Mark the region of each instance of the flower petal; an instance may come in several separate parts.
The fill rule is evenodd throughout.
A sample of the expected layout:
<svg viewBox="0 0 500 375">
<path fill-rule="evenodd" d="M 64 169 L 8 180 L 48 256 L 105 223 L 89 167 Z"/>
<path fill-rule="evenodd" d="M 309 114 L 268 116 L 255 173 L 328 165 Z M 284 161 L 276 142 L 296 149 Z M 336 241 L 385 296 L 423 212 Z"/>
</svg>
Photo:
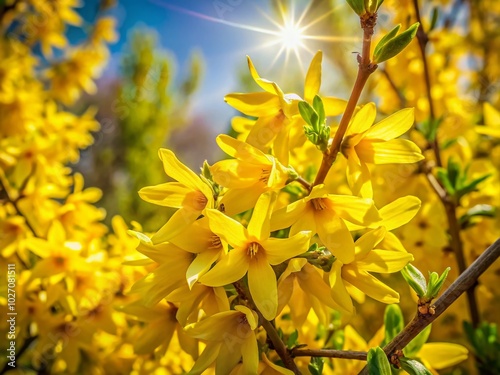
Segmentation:
<svg viewBox="0 0 500 375">
<path fill-rule="evenodd" d="M 333 299 L 343 310 L 349 314 L 352 314 L 354 311 L 352 300 L 350 296 L 347 291 L 342 279 L 341 273 L 343 265 L 340 261 L 335 261 L 333 264 L 329 274 L 329 281 L 331 289 L 331 295 Z"/>
<path fill-rule="evenodd" d="M 246 250 L 238 249 L 234 249 L 227 254 L 222 256 L 216 265 L 202 277 L 199 280 L 202 284 L 214 287 L 223 286 L 234 282 L 242 278 L 247 273 L 249 265 L 248 258 Z"/>
<path fill-rule="evenodd" d="M 259 356 L 259 352 L 256 338 L 255 334 L 252 330 L 250 333 L 243 341 L 241 348 L 242 359 L 244 371 L 245 374 L 258 374 Z"/>
<path fill-rule="evenodd" d="M 382 241 L 386 232 L 385 228 L 381 227 L 370 231 L 361 236 L 355 243 L 355 251 L 357 260 L 362 259 L 367 254 L 378 244 Z"/>
<path fill-rule="evenodd" d="M 376 208 L 372 199 L 368 198 L 362 198 L 354 196 L 342 195 L 336 195 L 330 194 L 327 199 L 331 202 L 333 211 L 343 219 L 353 223 L 365 226 L 380 221 L 381 218 Z"/>
<path fill-rule="evenodd" d="M 279 264 L 300 254 L 305 253 L 308 249 L 311 236 L 311 231 L 302 231 L 286 239 L 270 238 L 265 241 L 261 242 L 261 246 L 265 249 L 267 260 L 270 264 L 275 265 Z"/>
<path fill-rule="evenodd" d="M 464 346 L 451 343 L 443 343 L 438 342 L 434 343 L 425 343 L 417 355 L 424 360 L 429 363 L 432 368 L 439 370 L 453 366 L 467 359 L 468 355 L 468 350 Z"/>
<path fill-rule="evenodd" d="M 255 82 L 264 90 L 269 93 L 271 93 L 275 94 L 275 89 L 273 85 L 274 82 L 264 79 L 261 78 L 258 73 L 250 57 L 248 56 L 247 55 L 247 60 L 249 68 L 250 73 Z"/>
<path fill-rule="evenodd" d="M 259 240 L 265 240 L 269 237 L 270 231 L 270 217 L 276 200 L 277 194 L 273 192 L 266 192 L 260 196 L 257 202 L 253 211 L 252 216 L 248 225 L 247 229 L 249 235 L 254 237 Z"/>
<path fill-rule="evenodd" d="M 307 204 L 305 200 L 301 199 L 286 206 L 272 213 L 270 225 L 270 230 L 273 231 L 289 227 L 292 225 L 302 216 L 303 212 L 306 208 Z"/>
<path fill-rule="evenodd" d="M 376 250 L 372 250 L 361 260 L 356 262 L 356 268 L 370 272 L 383 273 L 393 273 L 399 271 L 406 266 L 407 263 L 413 260 L 413 254 L 394 251 Z"/>
<path fill-rule="evenodd" d="M 278 113 L 280 109 L 280 101 L 275 93 L 261 92 L 256 93 L 234 93 L 226 95 L 224 99 L 230 106 L 245 114 L 250 116 L 259 117 Z"/>
<path fill-rule="evenodd" d="M 365 198 L 373 198 L 373 190 L 371 180 L 371 175 L 366 163 L 360 161 L 357 157 L 355 158 L 349 156 L 347 160 L 347 167 L 346 171 L 348 183 L 354 195 L 359 195 Z M 356 154 L 354 152 L 352 154 Z"/>
<path fill-rule="evenodd" d="M 308 70 L 306 75 L 304 87 L 304 100 L 312 104 L 314 98 L 319 92 L 321 84 L 321 78 L 322 70 L 321 72 L 322 55 L 322 51 L 318 51 L 313 58 L 311 62 Z"/>
<path fill-rule="evenodd" d="M 376 107 L 374 103 L 370 102 L 363 106 L 359 110 L 353 117 L 346 133 L 347 135 L 363 133 L 365 131 L 370 128 L 374 121 L 376 116 Z"/>
<path fill-rule="evenodd" d="M 191 188 L 187 187 L 181 183 L 171 182 L 142 188 L 139 192 L 139 195 L 144 201 L 162 206 L 172 207 L 179 208 L 183 206 L 183 202 L 185 198 L 188 193 L 192 192 Z"/>
<path fill-rule="evenodd" d="M 267 261 L 266 257 L 257 255 L 257 256 L 253 258 L 248 267 L 248 280 L 249 290 L 257 308 L 262 314 L 266 320 L 270 320 L 274 319 L 277 313 L 278 298 L 277 289 L 277 282 L 275 273 L 273 269 Z"/>
<path fill-rule="evenodd" d="M 328 117 L 333 116 L 337 116 L 343 113 L 345 110 L 347 104 L 346 100 L 333 97 L 322 97 L 323 102 L 325 110 L 325 115 Z"/>
<path fill-rule="evenodd" d="M 198 375 L 202 374 L 205 370 L 215 362 L 219 355 L 220 349 L 223 343 L 212 343 L 209 345 L 207 345 L 205 349 L 196 361 L 193 367 L 186 375 Z"/>
<path fill-rule="evenodd" d="M 266 165 L 270 165 L 272 164 L 263 152 L 252 146 L 244 142 L 243 142 L 224 134 L 221 134 L 216 138 L 216 142 L 223 151 L 229 155 L 237 159 L 251 161 L 256 164 L 258 163 Z"/>
<path fill-rule="evenodd" d="M 192 262 L 187 270 L 186 274 L 186 278 L 188 282 L 190 289 L 197 282 L 199 278 L 205 274 L 210 268 L 213 263 L 219 258 L 220 254 L 220 250 L 216 249 L 207 250 L 198 254 Z"/>
<path fill-rule="evenodd" d="M 379 209 L 379 213 L 383 220 L 376 224 L 384 227 L 389 231 L 407 224 L 417 213 L 421 207 L 421 203 L 420 199 L 414 196 L 404 196 L 406 197 L 401 197 Z"/>
<path fill-rule="evenodd" d="M 374 125 L 366 131 L 365 136 L 366 138 L 386 140 L 387 141 L 399 137 L 410 129 L 414 122 L 414 108 L 406 108 L 395 113 Z"/>
<path fill-rule="evenodd" d="M 354 267 L 345 266 L 342 271 L 342 278 L 372 298 L 386 304 L 399 303 L 399 294 L 391 288 L 367 272 L 362 270 L 359 270 Z"/>
<path fill-rule="evenodd" d="M 343 220 L 332 211 L 327 209 L 322 211 L 318 211 L 315 213 L 317 233 L 323 243 L 333 255 L 339 259 L 343 264 L 347 264 L 355 260 L 354 242 L 350 233 Z"/>
<path fill-rule="evenodd" d="M 424 159 L 420 149 L 411 141 L 403 139 L 395 139 L 384 142 L 376 142 L 365 139 L 363 139 L 355 148 L 360 159 L 366 163 L 379 164 L 404 163 L 413 163 Z"/>
<path fill-rule="evenodd" d="M 248 188 L 238 189 L 229 189 L 223 196 L 220 202 L 220 206 L 224 205 L 224 212 L 229 216 L 233 216 L 237 214 L 248 210 L 253 207 L 262 193 L 266 191 L 265 185 L 261 182 L 253 186 Z"/>
<path fill-rule="evenodd" d="M 238 249 L 245 248 L 248 241 L 248 237 L 247 230 L 237 221 L 225 215 L 218 210 L 210 209 L 212 210 L 207 210 L 205 214 L 209 221 L 209 228 L 224 241 L 231 245 L 234 248 Z"/>
<path fill-rule="evenodd" d="M 170 218 L 151 238 L 152 244 L 157 244 L 168 241 L 170 239 L 176 236 L 184 230 L 195 221 L 201 213 L 201 211 L 193 209 L 189 207 L 183 207 L 176 211 Z"/>
</svg>

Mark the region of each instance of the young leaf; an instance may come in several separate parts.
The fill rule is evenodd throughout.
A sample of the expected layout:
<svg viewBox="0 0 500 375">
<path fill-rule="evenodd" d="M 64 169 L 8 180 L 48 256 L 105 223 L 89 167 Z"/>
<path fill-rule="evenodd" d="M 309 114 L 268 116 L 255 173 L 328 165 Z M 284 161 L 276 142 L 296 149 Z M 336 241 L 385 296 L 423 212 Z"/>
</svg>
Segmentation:
<svg viewBox="0 0 500 375">
<path fill-rule="evenodd" d="M 404 318 L 402 312 L 398 304 L 394 304 L 392 305 L 388 305 L 385 310 L 384 317 L 385 334 L 384 343 L 388 343 L 398 334 L 404 329 Z"/>
<path fill-rule="evenodd" d="M 313 107 L 316 112 L 318 115 L 318 123 L 319 127 L 323 127 L 325 123 L 326 119 L 324 107 L 322 100 L 318 95 L 316 95 L 313 100 Z"/>
<path fill-rule="evenodd" d="M 459 222 L 462 228 L 466 228 L 475 224 L 473 218 L 478 217 L 495 217 L 496 211 L 495 207 L 487 204 L 478 204 L 469 209 L 466 213 L 459 218 Z"/>
<path fill-rule="evenodd" d="M 401 271 L 402 275 L 409 285 L 416 293 L 420 297 L 424 296 L 427 291 L 427 283 L 425 278 L 421 272 L 417 268 L 411 264 L 407 264 Z"/>
<path fill-rule="evenodd" d="M 379 53 L 380 49 L 390 40 L 396 36 L 400 29 L 401 25 L 402 24 L 398 24 L 382 38 L 376 46 L 374 50 L 374 55 Z"/>
<path fill-rule="evenodd" d="M 404 355 L 407 357 L 414 357 L 420 350 L 425 343 L 426 343 L 431 331 L 431 325 L 429 325 L 417 335 L 403 350 Z"/>
<path fill-rule="evenodd" d="M 312 357 L 308 366 L 308 369 L 311 374 L 312 375 L 322 375 L 323 371 L 324 362 L 323 358 L 319 357 Z"/>
<path fill-rule="evenodd" d="M 432 374 L 421 362 L 403 357 L 403 358 L 400 359 L 401 366 L 403 370 L 405 370 L 408 374 L 413 375 L 432 375 Z"/>
<path fill-rule="evenodd" d="M 428 290 L 426 294 L 427 298 L 434 299 L 438 295 L 445 281 L 450 270 L 450 267 L 447 267 L 440 277 L 438 277 L 437 273 L 433 272 L 429 280 Z"/>
<path fill-rule="evenodd" d="M 346 0 L 346 1 L 353 10 L 360 16 L 365 13 L 366 13 L 365 9 L 364 0 Z"/>
<path fill-rule="evenodd" d="M 420 24 L 417 22 L 411 26 L 405 31 L 386 42 L 384 46 L 380 48 L 377 54 L 375 54 L 373 59 L 376 64 L 383 62 L 397 55 L 412 41 L 416 34 Z"/>
<path fill-rule="evenodd" d="M 371 348 L 368 352 L 367 357 L 367 365 L 369 374 L 387 375 L 391 375 L 391 367 L 387 357 L 384 351 L 380 347 Z"/>
<path fill-rule="evenodd" d="M 438 8 L 436 7 L 434 7 L 432 11 L 431 20 L 431 25 L 430 23 L 429 31 L 432 31 L 435 27 L 436 26 L 439 14 Z"/>
<path fill-rule="evenodd" d="M 289 348 L 293 348 L 297 343 L 298 335 L 298 331 L 296 330 L 290 334 L 287 341 L 287 347 Z"/>
<path fill-rule="evenodd" d="M 318 115 L 314 109 L 309 103 L 305 101 L 302 101 L 298 103 L 299 113 L 300 111 L 301 116 L 306 122 L 308 124 L 315 130 L 317 130 L 318 122 L 319 118 Z"/>
</svg>

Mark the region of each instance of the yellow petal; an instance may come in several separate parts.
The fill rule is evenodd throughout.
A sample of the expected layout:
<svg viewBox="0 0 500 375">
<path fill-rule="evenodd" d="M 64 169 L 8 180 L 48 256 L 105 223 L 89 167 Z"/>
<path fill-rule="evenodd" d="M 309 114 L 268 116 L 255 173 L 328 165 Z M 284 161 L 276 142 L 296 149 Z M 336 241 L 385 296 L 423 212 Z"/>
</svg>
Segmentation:
<svg viewBox="0 0 500 375">
<path fill-rule="evenodd" d="M 265 165 L 272 165 L 272 163 L 266 156 L 263 152 L 252 146 L 244 142 L 238 140 L 227 135 L 221 134 L 215 139 L 220 148 L 227 154 L 235 158 L 242 160 L 246 160 L 251 161 L 256 164 L 259 163 Z"/>
<path fill-rule="evenodd" d="M 373 192 L 371 180 L 371 175 L 369 170 L 367 166 L 364 162 L 358 161 L 351 157 L 348 157 L 347 169 L 346 171 L 348 183 L 354 195 L 360 195 L 365 198 L 373 198 Z"/>
<path fill-rule="evenodd" d="M 229 244 L 234 248 L 240 249 L 245 248 L 248 241 L 248 234 L 246 229 L 237 221 L 225 215 L 217 210 L 206 210 L 206 216 L 209 221 L 209 226 L 212 232 L 218 235 L 221 239 Z"/>
<path fill-rule="evenodd" d="M 223 333 L 233 333 L 240 323 L 239 320 L 242 314 L 240 311 L 230 310 L 218 313 L 201 320 L 199 322 L 187 325 L 184 329 L 186 334 L 192 337 L 206 341 L 224 341 Z"/>
<path fill-rule="evenodd" d="M 187 194 L 194 191 L 190 188 L 181 183 L 172 183 L 166 183 L 142 188 L 139 192 L 139 195 L 144 201 L 162 206 L 177 208 L 182 207 Z"/>
<path fill-rule="evenodd" d="M 246 139 L 246 142 L 264 152 L 270 148 L 270 144 L 283 129 L 283 126 L 285 118 L 283 115 L 273 113 L 272 115 L 268 116 L 260 116 L 255 123 L 251 128 Z"/>
<path fill-rule="evenodd" d="M 256 312 L 243 305 L 237 305 L 234 307 L 236 311 L 239 311 L 245 314 L 246 319 L 246 323 L 249 325 L 251 330 L 253 330 L 257 329 L 258 325 L 258 316 Z"/>
<path fill-rule="evenodd" d="M 355 243 L 355 251 L 357 260 L 361 259 L 367 255 L 373 248 L 381 242 L 384 237 L 386 233 L 385 228 L 381 227 L 370 231 L 361 236 Z"/>
<path fill-rule="evenodd" d="M 210 167 L 210 170 L 216 183 L 224 187 L 232 189 L 238 189 L 251 187 L 257 183 L 262 176 L 262 165 L 236 159 L 220 160 Z"/>
<path fill-rule="evenodd" d="M 261 242 L 261 246 L 265 249 L 267 260 L 270 264 L 275 265 L 279 264 L 300 254 L 305 253 L 308 249 L 311 236 L 311 232 L 302 231 L 288 238 L 284 239 L 270 238 L 265 241 Z"/>
<path fill-rule="evenodd" d="M 197 190 L 201 192 L 208 198 L 212 196 L 211 190 L 206 183 L 205 183 L 192 171 L 179 161 L 175 155 L 171 150 L 165 149 L 159 149 L 159 156 L 163 163 L 164 169 L 166 174 L 181 183 L 189 187 L 194 190 Z"/>
<path fill-rule="evenodd" d="M 206 346 L 205 350 L 203 352 L 198 358 L 195 363 L 193 367 L 186 375 L 200 375 L 210 366 L 214 363 L 217 358 L 219 354 L 222 343 L 212 343 Z"/>
<path fill-rule="evenodd" d="M 399 294 L 391 288 L 367 272 L 365 271 L 359 270 L 353 267 L 345 266 L 342 271 L 342 278 L 372 298 L 381 302 L 388 304 L 399 303 Z"/>
<path fill-rule="evenodd" d="M 339 309 L 339 307 L 332 297 L 331 298 L 330 288 L 325 281 L 324 281 L 317 268 L 307 263 L 304 266 L 300 272 L 300 274 L 297 278 L 299 284 L 301 288 L 307 295 L 316 297 L 321 303 L 333 309 Z"/>
<path fill-rule="evenodd" d="M 273 92 L 273 94 L 265 92 L 260 93 L 235 93 L 226 95 L 224 99 L 229 105 L 241 112 L 249 116 L 259 117 L 278 114 L 280 107 L 280 100 Z"/>
<path fill-rule="evenodd" d="M 313 207 L 312 208 L 312 203 L 308 202 L 306 205 L 306 209 L 302 211 L 302 214 L 295 223 L 291 226 L 289 235 L 294 235 L 300 232 L 305 231 L 309 231 L 313 235 L 317 233 L 317 229 L 315 215 L 315 211 Z"/>
<path fill-rule="evenodd" d="M 322 97 L 323 102 L 325 110 L 325 115 L 328 117 L 333 116 L 337 116 L 343 113 L 345 110 L 347 103 L 347 101 L 345 100 L 333 97 Z"/>
<path fill-rule="evenodd" d="M 383 273 L 391 273 L 398 272 L 408 264 L 413 258 L 412 254 L 402 252 L 379 250 L 371 250 L 363 259 L 356 262 L 356 268 L 370 272 Z"/>
<path fill-rule="evenodd" d="M 262 79 L 257 72 L 251 59 L 248 55 L 247 60 L 250 72 L 251 75 L 255 82 L 263 89 L 269 93 L 275 94 L 275 89 L 273 85 L 273 82 L 265 79 Z"/>
<path fill-rule="evenodd" d="M 257 308 L 262 314 L 266 320 L 270 320 L 274 319 L 277 313 L 278 298 L 277 289 L 277 282 L 275 273 L 273 269 L 267 261 L 265 256 L 260 256 L 258 255 L 253 258 L 248 267 L 248 280 L 249 290 Z"/>
<path fill-rule="evenodd" d="M 260 196 L 253 211 L 252 216 L 248 225 L 247 229 L 249 235 L 254 237 L 259 240 L 265 240 L 269 237 L 270 231 L 270 217 L 276 200 L 277 194 L 273 192 L 266 192 Z"/>
<path fill-rule="evenodd" d="M 354 311 L 352 300 L 343 282 L 341 274 L 343 264 L 338 260 L 333 263 L 332 268 L 329 274 L 329 281 L 331 289 L 331 295 L 333 299 L 343 310 L 349 314 L 352 314 Z"/>
<path fill-rule="evenodd" d="M 367 226 L 370 224 L 377 222 L 381 219 L 372 199 L 345 195 L 336 195 L 330 194 L 327 199 L 331 202 L 332 208 L 336 213 L 339 216 L 343 219 L 360 225 Z"/>
<path fill-rule="evenodd" d="M 248 210 L 254 206 L 260 196 L 266 189 L 263 183 L 259 183 L 251 187 L 240 189 L 229 189 L 223 196 L 220 202 L 220 206 L 223 205 L 224 207 L 224 212 L 229 216 L 233 216 L 237 214 Z"/>
<path fill-rule="evenodd" d="M 322 51 L 318 51 L 313 58 L 310 64 L 305 80 L 304 95 L 304 99 L 311 104 L 314 98 L 319 92 L 321 84 L 321 75 Z"/>
<path fill-rule="evenodd" d="M 342 348 L 343 350 L 347 350 L 366 351 L 368 348 L 367 344 L 363 337 L 350 325 L 346 325 L 344 329 L 344 338 L 345 336 L 344 344 Z"/>
<path fill-rule="evenodd" d="M 487 126 L 491 126 L 493 127 L 500 128 L 500 111 L 499 111 L 489 103 L 485 102 L 483 106 L 484 117 L 484 121 Z"/>
<path fill-rule="evenodd" d="M 464 346 L 451 343 L 441 343 L 438 342 L 434 343 L 425 343 L 417 355 L 424 360 L 429 363 L 432 368 L 439 370 L 453 366 L 467 359 L 468 355 L 468 350 Z"/>
<path fill-rule="evenodd" d="M 374 121 L 376 116 L 376 107 L 374 103 L 370 102 L 362 107 L 354 116 L 350 124 L 346 133 L 347 135 L 363 133 L 365 131 L 370 128 Z"/>
<path fill-rule="evenodd" d="M 241 348 L 241 352 L 244 371 L 243 374 L 258 374 L 259 356 L 259 352 L 256 338 L 254 333 L 252 330 L 244 339 Z"/>
<path fill-rule="evenodd" d="M 190 265 L 186 272 L 186 277 L 188 284 L 190 288 L 197 282 L 199 278 L 205 274 L 210 268 L 213 263 L 219 258 L 220 254 L 220 250 L 215 249 L 213 250 L 207 250 L 199 253 Z"/>
<path fill-rule="evenodd" d="M 292 371 L 285 368 L 277 365 L 272 362 L 266 357 L 265 353 L 262 353 L 262 359 L 265 364 L 277 372 L 284 375 L 293 375 L 294 373 Z"/>
<path fill-rule="evenodd" d="M 407 108 L 399 111 L 372 126 L 365 134 L 365 138 L 379 139 L 387 141 L 398 137 L 407 132 L 412 126 L 414 122 L 414 108 Z"/>
<path fill-rule="evenodd" d="M 209 249 L 214 248 L 214 244 L 218 246 L 216 239 L 217 236 L 209 229 L 208 218 L 204 217 L 204 218 L 197 220 L 185 230 L 178 235 L 172 238 L 169 242 L 186 251 L 193 253 L 198 253 L 203 252 Z M 216 248 L 222 249 L 222 245 Z"/>
<path fill-rule="evenodd" d="M 249 265 L 248 256 L 247 258 L 246 250 L 234 249 L 227 254 L 222 256 L 216 265 L 202 277 L 199 280 L 202 284 L 213 287 L 224 286 L 239 280 L 247 273 Z"/>
<path fill-rule="evenodd" d="M 297 221 L 303 214 L 306 209 L 307 204 L 305 200 L 301 199 L 286 206 L 274 212 L 271 217 L 270 230 L 273 231 L 289 227 Z"/>
<path fill-rule="evenodd" d="M 360 159 L 366 163 L 380 164 L 403 163 L 413 163 L 425 159 L 419 148 L 412 141 L 401 139 L 395 139 L 384 142 L 375 142 L 365 139 L 363 139 L 356 147 L 356 151 Z"/>
<path fill-rule="evenodd" d="M 194 210 L 188 207 L 183 207 L 176 211 L 170 218 L 165 225 L 164 225 L 150 238 L 154 244 L 165 242 L 172 238 L 176 236 L 184 230 L 196 220 L 202 211 Z"/>
<path fill-rule="evenodd" d="M 404 196 L 406 197 L 401 197 L 379 209 L 379 213 L 383 220 L 375 225 L 384 226 L 389 231 L 406 224 L 415 216 L 421 207 L 421 203 L 420 199 L 414 196 Z"/>
<path fill-rule="evenodd" d="M 355 257 L 354 242 L 350 233 L 343 220 L 332 211 L 326 209 L 322 211 L 318 211 L 315 213 L 316 221 L 316 228 L 318 235 L 323 243 L 333 255 L 339 259 L 344 265 L 354 261 Z"/>
</svg>

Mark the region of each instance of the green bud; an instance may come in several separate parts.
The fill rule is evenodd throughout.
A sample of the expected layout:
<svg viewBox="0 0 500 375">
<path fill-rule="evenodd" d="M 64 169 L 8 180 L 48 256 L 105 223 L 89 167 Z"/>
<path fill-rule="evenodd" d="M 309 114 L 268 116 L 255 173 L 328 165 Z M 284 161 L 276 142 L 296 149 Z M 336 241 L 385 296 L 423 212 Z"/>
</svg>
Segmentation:
<svg viewBox="0 0 500 375">
<path fill-rule="evenodd" d="M 411 264 L 407 264 L 401 271 L 402 275 L 409 285 L 416 293 L 420 297 L 426 296 L 427 288 L 427 283 L 425 278 L 421 272 L 417 268 Z"/>
<path fill-rule="evenodd" d="M 448 274 L 450 270 L 450 266 L 446 268 L 442 275 L 439 278 L 437 273 L 436 272 L 432 272 L 430 276 L 427 290 L 426 297 L 432 299 L 436 298 L 443 286 Z"/>
<path fill-rule="evenodd" d="M 364 0 L 346 0 L 346 1 L 353 10 L 360 16 L 366 13 L 365 8 Z"/>
<path fill-rule="evenodd" d="M 380 347 L 371 348 L 368 352 L 367 357 L 367 365 L 369 374 L 388 375 L 392 375 L 390 364 L 386 355 L 384 351 Z"/>
<path fill-rule="evenodd" d="M 376 64 L 383 62 L 395 56 L 401 52 L 413 39 L 416 35 L 418 28 L 420 24 L 417 22 L 411 26 L 407 30 L 387 41 L 385 43 L 374 55 L 373 59 Z"/>
</svg>

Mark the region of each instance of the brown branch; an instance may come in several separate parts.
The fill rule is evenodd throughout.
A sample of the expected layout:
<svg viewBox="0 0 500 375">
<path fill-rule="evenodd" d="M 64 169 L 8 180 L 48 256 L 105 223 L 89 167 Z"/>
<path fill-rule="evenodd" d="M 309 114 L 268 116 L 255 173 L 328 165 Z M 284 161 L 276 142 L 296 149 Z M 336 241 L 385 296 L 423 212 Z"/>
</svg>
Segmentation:
<svg viewBox="0 0 500 375">
<path fill-rule="evenodd" d="M 471 288 L 476 283 L 478 279 L 500 256 L 500 239 L 498 239 L 490 246 L 478 257 L 474 263 L 461 274 L 434 304 L 434 314 L 422 314 L 418 313 L 410 323 L 388 344 L 384 347 L 384 351 L 389 357 L 394 354 L 397 350 L 401 350 L 407 345 L 426 327 L 436 319 L 452 304 L 459 298 L 459 296 Z M 368 374 L 367 366 L 358 374 Z"/>
<path fill-rule="evenodd" d="M 4 191 L 3 192 L 4 196 L 7 202 L 11 204 L 14 208 L 16 212 L 17 215 L 22 217 L 23 219 L 24 217 L 25 224 L 35 237 L 37 237 L 37 234 L 34 228 L 30 223 L 25 215 L 23 214 L 18 205 L 18 202 L 22 196 L 23 195 L 19 195 L 17 199 L 12 199 L 8 191 L 1 178 L 0 179 L 0 192 Z M 26 180 L 29 179 L 29 175 Z M 25 185 L 23 182 L 23 186 Z M 22 190 L 25 188 L 21 188 Z"/>
<path fill-rule="evenodd" d="M 398 97 L 398 98 L 400 102 L 400 107 L 406 107 L 406 99 L 405 97 L 396 85 L 392 78 L 389 74 L 386 69 L 381 69 L 380 71 L 387 80 L 389 84 Z"/>
<path fill-rule="evenodd" d="M 359 351 L 340 350 L 326 349 L 304 349 L 296 348 L 291 351 L 292 357 L 299 357 L 303 356 L 308 357 L 321 357 L 336 358 L 345 359 L 362 360 L 367 361 L 367 352 Z"/>
<path fill-rule="evenodd" d="M 371 42 L 377 17 L 377 13 L 371 14 L 367 13 L 360 17 L 361 25 L 363 32 L 363 39 L 362 54 L 358 56 L 358 70 L 357 77 L 343 115 L 338 128 L 333 139 L 332 143 L 324 153 L 322 161 L 316 177 L 313 186 L 323 183 L 333 163 L 336 159 L 337 155 L 340 150 L 343 139 L 363 89 L 369 77 L 376 69 L 377 65 L 370 62 L 370 54 Z"/>
<path fill-rule="evenodd" d="M 302 177 L 301 178 L 300 176 L 296 178 L 295 181 L 299 182 L 302 186 L 306 188 L 308 192 L 312 189 L 312 188 L 311 184 Z"/>
<path fill-rule="evenodd" d="M 436 120 L 434 105 L 431 92 L 432 88 L 430 76 L 430 70 L 429 65 L 426 54 L 426 47 L 429 41 L 428 35 L 426 33 L 423 28 L 422 20 L 420 14 L 418 0 L 413 0 L 413 3 L 417 21 L 420 23 L 419 27 L 417 31 L 417 37 L 419 48 L 421 52 L 424 71 L 424 77 L 426 89 L 426 94 L 428 99 L 430 119 L 433 123 Z M 432 142 L 431 146 L 434 152 L 435 157 L 437 166 L 442 167 L 442 161 L 439 149 L 438 136 L 437 138 L 437 134 Z"/>
</svg>

